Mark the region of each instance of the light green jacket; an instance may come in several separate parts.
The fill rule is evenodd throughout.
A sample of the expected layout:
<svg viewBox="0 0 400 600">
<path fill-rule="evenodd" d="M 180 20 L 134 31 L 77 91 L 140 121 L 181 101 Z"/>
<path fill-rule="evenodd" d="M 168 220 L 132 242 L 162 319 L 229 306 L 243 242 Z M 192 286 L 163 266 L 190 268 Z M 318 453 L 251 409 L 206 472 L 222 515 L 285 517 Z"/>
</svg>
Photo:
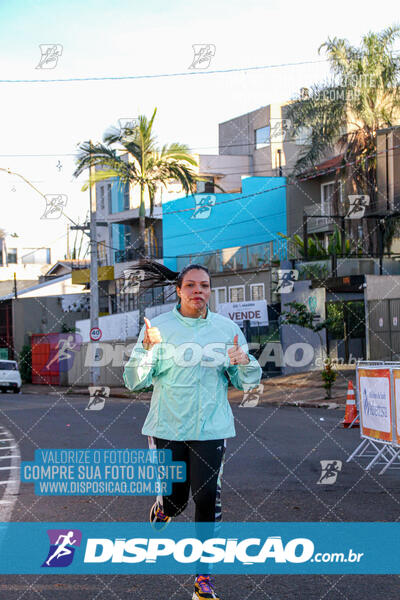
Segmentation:
<svg viewBox="0 0 400 600">
<path fill-rule="evenodd" d="M 206 318 L 191 318 L 182 316 L 175 305 L 174 309 L 151 319 L 151 326 L 158 327 L 163 341 L 147 351 L 142 347 L 145 325 L 140 331 L 138 340 L 124 369 L 124 382 L 129 390 L 135 391 L 154 385 L 150 408 L 142 430 L 142 434 L 169 440 L 204 440 L 228 438 L 236 436 L 232 411 L 227 398 L 228 381 L 223 372 L 228 374 L 233 385 L 240 390 L 248 390 L 259 386 L 262 370 L 256 359 L 249 354 L 246 340 L 240 328 L 230 319 L 207 309 Z M 233 338 L 238 333 L 238 343 L 251 359 L 249 365 L 231 365 L 227 350 L 233 346 Z"/>
</svg>

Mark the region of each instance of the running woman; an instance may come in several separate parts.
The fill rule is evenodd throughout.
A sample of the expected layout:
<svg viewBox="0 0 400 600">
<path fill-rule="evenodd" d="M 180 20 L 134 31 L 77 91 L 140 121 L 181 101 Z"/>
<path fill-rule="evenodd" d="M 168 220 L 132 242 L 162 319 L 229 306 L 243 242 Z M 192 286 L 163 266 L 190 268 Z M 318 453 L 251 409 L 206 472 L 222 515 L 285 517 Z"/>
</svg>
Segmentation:
<svg viewBox="0 0 400 600">
<path fill-rule="evenodd" d="M 236 436 L 233 414 L 227 398 L 227 374 L 235 387 L 240 390 L 256 388 L 259 384 L 262 372 L 257 360 L 248 353 L 246 340 L 241 330 L 232 320 L 209 310 L 208 303 L 211 292 L 211 279 L 207 268 L 198 264 L 190 264 L 178 274 L 173 272 L 166 276 L 163 266 L 164 281 L 175 280 L 179 301 L 172 310 L 161 314 L 150 321 L 146 318 L 124 372 L 125 385 L 133 392 L 153 385 L 152 401 L 142 431 L 148 438 L 150 448 L 158 449 L 171 448 L 173 461 L 185 461 L 187 477 L 185 482 L 172 483 L 172 495 L 158 496 L 150 512 L 150 521 L 158 528 L 164 527 L 186 508 L 191 490 L 195 506 L 195 522 L 215 523 L 221 519 L 221 479 L 227 438 Z M 209 574 L 196 574 L 193 599 L 219 599 Z"/>
</svg>

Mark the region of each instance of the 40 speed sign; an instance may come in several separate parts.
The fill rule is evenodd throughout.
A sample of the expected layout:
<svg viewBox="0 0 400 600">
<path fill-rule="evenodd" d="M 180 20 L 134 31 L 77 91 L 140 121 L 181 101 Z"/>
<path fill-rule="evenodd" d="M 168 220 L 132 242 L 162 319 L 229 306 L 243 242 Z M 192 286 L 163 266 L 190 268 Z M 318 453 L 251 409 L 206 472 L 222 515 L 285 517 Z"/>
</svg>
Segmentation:
<svg viewBox="0 0 400 600">
<path fill-rule="evenodd" d="M 102 332 L 100 328 L 97 327 L 93 327 L 90 331 L 89 335 L 91 340 L 94 341 L 98 341 L 100 340 L 102 336 Z"/>
</svg>

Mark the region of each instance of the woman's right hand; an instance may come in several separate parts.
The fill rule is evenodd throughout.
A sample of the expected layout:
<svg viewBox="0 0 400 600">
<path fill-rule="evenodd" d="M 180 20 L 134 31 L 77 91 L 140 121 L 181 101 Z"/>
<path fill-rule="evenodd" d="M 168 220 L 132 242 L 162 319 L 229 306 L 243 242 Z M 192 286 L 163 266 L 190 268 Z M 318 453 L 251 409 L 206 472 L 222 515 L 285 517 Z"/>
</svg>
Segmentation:
<svg viewBox="0 0 400 600">
<path fill-rule="evenodd" d="M 144 316 L 145 325 L 146 327 L 142 344 L 145 350 L 150 350 L 157 344 L 162 342 L 161 333 L 157 327 L 152 327 L 150 321 Z"/>
</svg>

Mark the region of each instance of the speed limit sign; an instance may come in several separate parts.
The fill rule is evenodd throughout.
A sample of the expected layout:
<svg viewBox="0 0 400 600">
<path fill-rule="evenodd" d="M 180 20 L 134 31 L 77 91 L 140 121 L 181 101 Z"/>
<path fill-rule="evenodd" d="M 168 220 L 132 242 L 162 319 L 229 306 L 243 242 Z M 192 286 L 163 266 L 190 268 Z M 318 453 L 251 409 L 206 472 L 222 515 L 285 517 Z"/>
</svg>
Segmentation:
<svg viewBox="0 0 400 600">
<path fill-rule="evenodd" d="M 90 331 L 90 339 L 93 341 L 98 341 L 100 340 L 102 336 L 102 332 L 100 328 L 97 327 L 93 327 Z"/>
</svg>

